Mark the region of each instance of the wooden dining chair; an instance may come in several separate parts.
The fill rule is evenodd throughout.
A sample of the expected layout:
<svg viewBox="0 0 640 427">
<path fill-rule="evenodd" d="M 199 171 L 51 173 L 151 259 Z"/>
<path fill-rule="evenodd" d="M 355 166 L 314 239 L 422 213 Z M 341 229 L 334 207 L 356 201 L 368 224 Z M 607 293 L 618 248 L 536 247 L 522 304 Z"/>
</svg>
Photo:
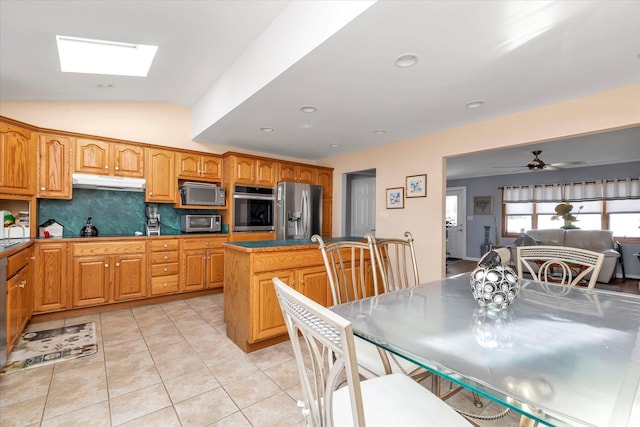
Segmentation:
<svg viewBox="0 0 640 427">
<path fill-rule="evenodd" d="M 605 254 L 582 249 L 562 246 L 517 246 L 517 260 L 518 275 L 521 280 L 526 271 L 535 281 L 559 283 L 570 286 L 585 285 L 589 288 L 594 288 L 604 261 Z"/>
<path fill-rule="evenodd" d="M 294 290 L 275 277 L 273 282 L 293 348 L 304 400 L 300 403 L 307 427 L 352 426 L 411 426 L 424 425 L 469 426 L 468 422 L 439 398 L 405 375 L 395 374 L 360 381 L 357 360 L 357 352 L 351 323 L 345 319 Z"/>
</svg>

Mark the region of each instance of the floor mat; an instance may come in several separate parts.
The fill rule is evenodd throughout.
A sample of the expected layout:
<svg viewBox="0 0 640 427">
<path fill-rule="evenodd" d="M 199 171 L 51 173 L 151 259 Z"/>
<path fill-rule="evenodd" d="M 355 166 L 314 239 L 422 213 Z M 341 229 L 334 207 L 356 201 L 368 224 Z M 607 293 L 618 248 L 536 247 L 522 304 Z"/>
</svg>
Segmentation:
<svg viewBox="0 0 640 427">
<path fill-rule="evenodd" d="M 39 331 L 31 331 L 23 333 L 14 346 L 0 375 L 8 374 L 41 366 L 48 365 L 62 361 L 88 356 L 97 352 L 97 346 L 94 322 L 86 323 Z"/>
</svg>

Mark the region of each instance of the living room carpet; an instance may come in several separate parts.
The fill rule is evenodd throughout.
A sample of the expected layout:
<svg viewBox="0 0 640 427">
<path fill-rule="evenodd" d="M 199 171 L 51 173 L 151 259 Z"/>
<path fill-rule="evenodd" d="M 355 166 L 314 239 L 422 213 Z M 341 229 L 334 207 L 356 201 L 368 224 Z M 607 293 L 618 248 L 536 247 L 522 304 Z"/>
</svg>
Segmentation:
<svg viewBox="0 0 640 427">
<path fill-rule="evenodd" d="M 91 355 L 97 353 L 97 346 L 94 322 L 80 324 L 39 331 L 31 331 L 23 333 L 16 343 L 9 356 L 5 365 L 1 371 L 0 376 L 24 370 Z"/>
</svg>

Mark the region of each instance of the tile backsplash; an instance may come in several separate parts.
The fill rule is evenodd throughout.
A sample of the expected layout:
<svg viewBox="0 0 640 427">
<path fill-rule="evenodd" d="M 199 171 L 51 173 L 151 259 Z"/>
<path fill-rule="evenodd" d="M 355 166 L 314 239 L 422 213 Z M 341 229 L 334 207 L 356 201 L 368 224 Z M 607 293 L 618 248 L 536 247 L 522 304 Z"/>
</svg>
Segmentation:
<svg viewBox="0 0 640 427">
<path fill-rule="evenodd" d="M 103 190 L 73 189 L 73 200 L 45 199 L 40 199 L 38 209 L 38 226 L 49 219 L 54 219 L 65 227 L 63 237 L 80 237 L 80 231 L 85 224 L 88 217 L 92 217 L 92 222 L 99 232 L 99 236 L 131 236 L 137 231 L 144 233 L 146 223 L 144 193 Z M 201 210 L 175 209 L 169 204 L 159 203 L 158 207 L 161 225 L 161 235 L 171 235 L 180 233 L 180 214 L 207 214 L 216 213 L 216 210 Z"/>
</svg>

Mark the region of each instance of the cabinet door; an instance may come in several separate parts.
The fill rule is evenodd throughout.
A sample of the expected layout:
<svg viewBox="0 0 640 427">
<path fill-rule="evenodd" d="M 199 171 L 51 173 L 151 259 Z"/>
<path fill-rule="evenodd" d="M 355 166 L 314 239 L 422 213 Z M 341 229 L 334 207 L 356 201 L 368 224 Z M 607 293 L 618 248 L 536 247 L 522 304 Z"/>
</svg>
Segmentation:
<svg viewBox="0 0 640 427">
<path fill-rule="evenodd" d="M 222 162 L 221 158 L 217 157 L 209 156 L 201 156 L 201 178 L 211 181 L 218 182 L 222 181 Z"/>
<path fill-rule="evenodd" d="M 280 165 L 279 181 L 285 181 L 292 182 L 296 181 L 296 170 L 295 165 L 292 164 L 282 163 Z"/>
<path fill-rule="evenodd" d="M 316 174 L 316 168 L 304 165 L 299 165 L 297 168 L 297 182 L 304 183 L 313 184 L 317 181 Z"/>
<path fill-rule="evenodd" d="M 326 307 L 333 305 L 332 301 L 331 292 L 329 286 L 328 277 L 324 266 L 320 266 L 318 267 L 314 267 L 302 269 L 298 272 L 298 277 L 299 275 L 297 290 L 304 295 Z"/>
<path fill-rule="evenodd" d="M 256 184 L 261 186 L 272 187 L 276 185 L 276 162 L 260 159 L 256 159 Z"/>
<path fill-rule="evenodd" d="M 174 152 L 168 150 L 152 149 L 148 149 L 148 162 L 146 182 L 146 195 L 145 200 L 149 202 L 162 202 L 171 203 L 175 202 L 176 194 L 175 159 Z"/>
<path fill-rule="evenodd" d="M 207 264 L 206 251 L 197 249 L 198 250 L 187 250 L 183 252 L 182 273 L 182 277 L 180 289 L 182 291 L 187 291 L 204 289 L 206 280 Z"/>
<path fill-rule="evenodd" d="M 318 169 L 317 174 L 316 180 L 316 184 L 323 187 L 323 199 L 332 199 L 332 194 L 333 172 L 330 170 L 322 169 Z"/>
<path fill-rule="evenodd" d="M 75 167 L 75 172 L 107 175 L 111 172 L 109 168 L 110 158 L 110 143 L 103 141 L 78 138 L 76 142 Z"/>
<path fill-rule="evenodd" d="M 251 321 L 249 343 L 286 334 L 287 331 L 272 281 L 272 277 L 278 277 L 285 283 L 295 288 L 296 287 L 294 273 L 290 271 L 277 271 L 254 275 L 253 282 L 250 293 L 250 316 Z"/>
<path fill-rule="evenodd" d="M 72 139 L 68 137 L 53 135 L 39 134 L 38 155 L 38 172 L 37 197 L 48 198 L 71 199 L 72 195 L 71 174 L 72 161 L 71 157 Z"/>
<path fill-rule="evenodd" d="M 142 147 L 138 146 L 118 143 L 119 144 L 113 144 L 113 175 L 140 178 L 144 177 L 144 152 Z"/>
<path fill-rule="evenodd" d="M 7 124 L 0 123 L 0 192 L 18 195 L 35 195 L 36 161 L 34 135 L 31 131 Z"/>
<path fill-rule="evenodd" d="M 322 237 L 332 237 L 332 199 L 323 199 L 322 204 Z"/>
<path fill-rule="evenodd" d="M 208 255 L 207 288 L 222 288 L 224 283 L 224 251 L 221 249 L 217 249 L 208 251 Z"/>
<path fill-rule="evenodd" d="M 74 267 L 73 302 L 73 307 L 80 307 L 104 304 L 110 300 L 109 294 L 110 272 L 112 269 L 109 256 L 88 256 L 75 258 L 73 262 Z"/>
<path fill-rule="evenodd" d="M 252 158 L 237 156 L 235 158 L 235 165 L 234 170 L 235 174 L 235 182 L 242 184 L 255 184 L 255 176 L 256 160 Z"/>
<path fill-rule="evenodd" d="M 192 153 L 184 153 L 180 152 L 177 154 L 178 174 L 178 178 L 200 178 L 200 156 Z"/>
<path fill-rule="evenodd" d="M 119 301 L 143 298 L 147 295 L 146 288 L 146 256 L 142 254 L 133 254 L 129 255 L 120 255 L 114 257 L 115 270 L 114 279 L 114 300 Z"/>
<path fill-rule="evenodd" d="M 68 288 L 67 259 L 67 244 L 63 243 L 39 244 L 36 246 L 35 267 L 35 298 L 34 311 L 38 313 L 68 309 L 67 288 Z"/>
<path fill-rule="evenodd" d="M 20 332 L 20 327 L 19 327 L 21 316 L 21 303 L 20 299 L 21 293 L 20 284 L 21 286 L 21 278 L 19 272 L 7 280 L 7 294 L 6 309 L 7 307 L 6 320 L 7 323 L 6 328 L 7 339 L 6 337 L 8 351 L 12 348 Z"/>
</svg>

